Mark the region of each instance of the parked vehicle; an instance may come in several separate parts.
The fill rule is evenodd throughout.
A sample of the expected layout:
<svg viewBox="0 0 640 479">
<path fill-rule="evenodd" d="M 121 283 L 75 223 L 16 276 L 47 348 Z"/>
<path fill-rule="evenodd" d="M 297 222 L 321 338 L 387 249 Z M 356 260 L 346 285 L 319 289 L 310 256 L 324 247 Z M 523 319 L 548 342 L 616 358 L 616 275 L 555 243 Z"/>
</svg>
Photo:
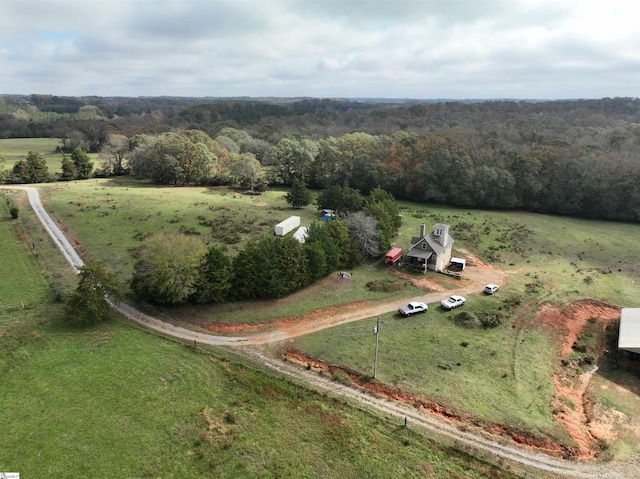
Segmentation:
<svg viewBox="0 0 640 479">
<path fill-rule="evenodd" d="M 453 295 L 446 299 L 441 301 L 441 307 L 446 310 L 451 310 L 457 307 L 464 305 L 466 300 L 463 296 Z"/>
<path fill-rule="evenodd" d="M 426 313 L 429 307 L 425 303 L 421 302 L 411 302 L 406 305 L 399 308 L 398 311 L 402 316 L 407 317 L 412 316 L 410 315 L 417 314 Z"/>
<path fill-rule="evenodd" d="M 491 295 L 498 291 L 499 287 L 498 285 L 494 284 L 489 284 L 487 285 L 486 285 L 483 291 L 486 294 Z"/>
<path fill-rule="evenodd" d="M 385 265 L 392 265 L 394 264 L 401 259 L 402 255 L 402 248 L 398 247 L 394 247 L 386 254 L 384 259 Z"/>
</svg>

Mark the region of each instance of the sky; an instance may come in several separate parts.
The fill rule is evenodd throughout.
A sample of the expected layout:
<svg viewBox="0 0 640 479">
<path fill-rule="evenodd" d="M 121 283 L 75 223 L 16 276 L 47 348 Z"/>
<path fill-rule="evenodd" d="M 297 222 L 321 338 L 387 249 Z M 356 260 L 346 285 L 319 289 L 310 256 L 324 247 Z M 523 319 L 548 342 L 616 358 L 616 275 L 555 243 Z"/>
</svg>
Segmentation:
<svg viewBox="0 0 640 479">
<path fill-rule="evenodd" d="M 50 94 L 62 96 L 110 96 L 267 97 L 466 99 L 558 99 L 620 97 L 640 97 L 640 3 L 631 0 L 213 0 L 0 0 L 0 94 Z"/>
</svg>

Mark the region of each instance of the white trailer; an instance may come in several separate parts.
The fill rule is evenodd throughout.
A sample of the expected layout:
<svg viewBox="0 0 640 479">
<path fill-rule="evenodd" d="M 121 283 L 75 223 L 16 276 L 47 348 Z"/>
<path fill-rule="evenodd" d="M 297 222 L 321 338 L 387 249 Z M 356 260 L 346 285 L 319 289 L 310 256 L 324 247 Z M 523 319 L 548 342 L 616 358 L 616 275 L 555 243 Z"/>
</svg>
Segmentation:
<svg viewBox="0 0 640 479">
<path fill-rule="evenodd" d="M 292 231 L 296 228 L 300 226 L 300 216 L 292 216 L 281 222 L 275 226 L 275 236 L 283 236 Z"/>
<path fill-rule="evenodd" d="M 296 231 L 293 236 L 296 239 L 301 243 L 305 243 L 308 233 L 308 228 L 305 226 L 300 226 Z"/>
</svg>

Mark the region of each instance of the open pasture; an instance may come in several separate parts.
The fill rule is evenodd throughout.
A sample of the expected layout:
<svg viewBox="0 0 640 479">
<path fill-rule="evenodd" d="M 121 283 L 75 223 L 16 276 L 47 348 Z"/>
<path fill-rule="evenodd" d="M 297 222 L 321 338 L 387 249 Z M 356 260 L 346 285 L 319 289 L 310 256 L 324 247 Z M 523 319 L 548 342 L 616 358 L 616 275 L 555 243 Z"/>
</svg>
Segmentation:
<svg viewBox="0 0 640 479">
<path fill-rule="evenodd" d="M 55 302 L 37 259 L 56 255 L 40 244 L 36 252 L 24 247 L 16 223 L 25 227 L 27 241 L 40 243 L 37 228 L 30 223 L 32 215 L 25 212 L 16 222 L 0 220 L 0 238 L 4 253 L 2 257 L 0 324 L 0 372 L 4 394 L 0 395 L 0 409 L 3 413 L 3 433 L 0 437 L 0 471 L 18 471 L 25 477 L 61 476 L 70 478 L 145 477 L 185 478 L 211 477 L 230 478 L 257 477 L 359 477 L 363 470 L 379 477 L 424 477 L 425 472 L 439 476 L 514 479 L 518 476 L 446 446 L 437 446 L 428 437 L 327 397 L 265 374 L 236 356 L 230 363 L 222 352 L 212 354 L 149 334 L 122 322 L 109 322 L 89 327 L 77 327 L 64 324 L 62 305 Z M 25 308 L 15 306 L 25 299 L 24 294 L 29 294 Z M 0 216 L 7 216 L 6 208 L 1 203 Z M 376 454 L 368 453 L 374 443 Z"/>
<path fill-rule="evenodd" d="M 440 309 L 438 304 L 430 304 L 427 314 L 404 319 L 394 313 L 381 316 L 377 377 L 380 381 L 429 399 L 462 415 L 469 414 L 489 423 L 506 424 L 540 437 L 549 437 L 564 444 L 572 445 L 570 439 L 554 421 L 551 410 L 552 385 L 549 380 L 556 366 L 554 337 L 542 330 L 531 329 L 523 333 L 514 326 L 515 318 L 509 315 L 501 326 L 491 329 L 464 326 L 455 317 L 463 311 L 473 311 L 477 314 L 499 310 L 509 313 L 509 309 L 500 298 L 475 295 L 467 296 L 466 306 L 448 313 Z M 346 367 L 366 377 L 373 375 L 375 339 L 371 331 L 376 321 L 373 319 L 342 325 L 292 340 L 290 345 L 316 358 Z"/>
<path fill-rule="evenodd" d="M 26 307 L 32 307 L 37 304 L 51 299 L 52 294 L 50 286 L 43 275 L 42 267 L 31 253 L 32 244 L 22 231 L 21 222 L 10 219 L 8 205 L 5 199 L 4 192 L 0 191 L 0 245 L 2 245 L 2 254 L 0 254 L 0 313 L 8 308 L 13 310 Z"/>
<path fill-rule="evenodd" d="M 185 187 L 155 186 L 124 178 L 111 178 L 42 185 L 40 189 L 43 202 L 50 213 L 68 226 L 69 232 L 76 237 L 84 253 L 103 262 L 125 282 L 132 274 L 136 251 L 146 237 L 161 232 L 181 232 L 188 235 L 198 235 L 207 245 L 215 245 L 231 256 L 235 255 L 244 242 L 273 233 L 276 224 L 292 215 L 300 216 L 302 226 L 321 219 L 314 206 L 298 209 L 289 208 L 284 198 L 285 191 L 275 189 L 258 196 L 240 193 L 228 188 Z"/>
<path fill-rule="evenodd" d="M 393 243 L 406 249 L 412 237 L 418 234 L 420 224 L 424 222 L 429 230 L 437 222 L 450 223 L 454 244 L 454 254 L 464 256 L 467 251 L 498 268 L 506 270 L 508 288 L 522 300 L 541 298 L 560 302 L 589 297 L 613 304 L 640 305 L 640 285 L 637 280 L 640 275 L 640 225 L 590 221 L 517 212 L 469 211 L 439 206 L 400 202 L 403 224 Z M 219 247 L 233 257 L 247 240 L 273 234 L 274 225 L 291 215 L 301 216 L 301 225 L 322 220 L 314 204 L 300 209 L 290 208 L 284 199 L 285 190 L 274 189 L 257 196 L 241 194 L 229 188 L 181 188 L 153 186 L 125 178 L 115 178 L 42 185 L 40 189 L 45 206 L 77 240 L 82 254 L 102 261 L 125 284 L 132 275 L 136 252 L 146 237 L 160 231 L 178 231 L 199 236 L 205 243 Z M 388 277 L 388 270 L 375 262 L 356 269 L 352 280 L 328 291 L 319 283 L 282 300 L 267 302 L 251 302 L 187 310 L 184 314 L 227 321 L 252 322 L 307 312 L 313 309 L 362 300 L 381 300 L 420 293 L 406 281 L 403 288 L 393 293 L 370 292 L 366 287 L 367 282 Z M 181 317 L 181 310 L 173 310 L 170 314 Z M 439 280 L 439 275 L 430 272 L 427 276 Z M 423 275 L 402 269 L 417 278 Z"/>
<path fill-rule="evenodd" d="M 7 160 L 4 164 L 0 162 L 0 167 L 4 167 L 8 170 L 11 170 L 16 162 L 22 159 L 25 159 L 29 152 L 33 151 L 41 153 L 45 159 L 50 173 L 56 173 L 61 171 L 61 162 L 64 154 L 56 151 L 56 149 L 60 144 L 60 140 L 56 138 L 13 138 L 11 139 L 0 139 L 0 158 Z M 100 163 L 98 155 L 90 152 L 89 156 L 94 162 L 94 168 L 100 167 Z"/>
</svg>

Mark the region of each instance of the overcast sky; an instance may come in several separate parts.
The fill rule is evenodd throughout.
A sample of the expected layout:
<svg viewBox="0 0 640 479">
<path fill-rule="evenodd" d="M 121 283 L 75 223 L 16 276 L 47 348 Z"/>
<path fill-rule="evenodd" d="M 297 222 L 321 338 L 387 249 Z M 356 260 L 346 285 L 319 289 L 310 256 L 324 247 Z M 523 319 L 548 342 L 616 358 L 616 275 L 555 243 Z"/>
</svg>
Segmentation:
<svg viewBox="0 0 640 479">
<path fill-rule="evenodd" d="M 0 0 L 0 93 L 119 96 L 224 96 L 440 98 L 460 99 L 471 98 L 597 98 L 623 96 L 640 97 L 640 3 L 632 0 L 177 0 Z"/>
</svg>

